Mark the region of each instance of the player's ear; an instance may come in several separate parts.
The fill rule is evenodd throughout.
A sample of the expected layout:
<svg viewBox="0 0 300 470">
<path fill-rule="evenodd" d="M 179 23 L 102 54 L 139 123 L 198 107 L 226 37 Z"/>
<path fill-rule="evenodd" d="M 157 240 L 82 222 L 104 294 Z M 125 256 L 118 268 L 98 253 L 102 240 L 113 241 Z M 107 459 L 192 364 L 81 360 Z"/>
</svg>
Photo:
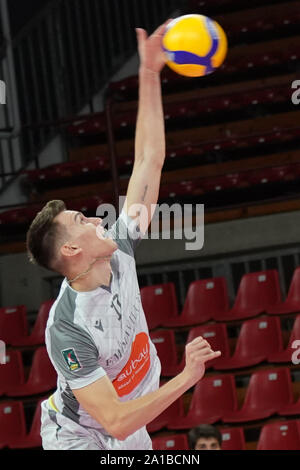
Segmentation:
<svg viewBox="0 0 300 470">
<path fill-rule="evenodd" d="M 67 257 L 75 256 L 82 252 L 82 248 L 78 245 L 75 243 L 70 242 L 66 242 L 60 249 L 61 255 Z"/>
</svg>

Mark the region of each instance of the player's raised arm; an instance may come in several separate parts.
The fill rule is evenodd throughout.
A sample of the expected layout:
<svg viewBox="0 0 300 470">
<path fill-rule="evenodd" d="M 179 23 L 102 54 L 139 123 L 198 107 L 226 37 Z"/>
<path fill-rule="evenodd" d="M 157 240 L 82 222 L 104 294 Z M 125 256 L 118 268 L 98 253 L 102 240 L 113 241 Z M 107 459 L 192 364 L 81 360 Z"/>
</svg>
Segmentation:
<svg viewBox="0 0 300 470">
<path fill-rule="evenodd" d="M 139 78 L 139 99 L 135 141 L 135 157 L 132 175 L 130 179 L 125 202 L 124 209 L 129 216 L 134 219 L 138 216 L 138 222 L 142 233 L 146 232 L 154 212 L 153 207 L 157 203 L 162 169 L 165 157 L 165 132 L 161 90 L 160 73 L 165 63 L 165 57 L 162 48 L 162 38 L 168 22 L 161 26 L 149 37 L 144 29 L 137 29 L 138 47 L 140 59 Z"/>
</svg>

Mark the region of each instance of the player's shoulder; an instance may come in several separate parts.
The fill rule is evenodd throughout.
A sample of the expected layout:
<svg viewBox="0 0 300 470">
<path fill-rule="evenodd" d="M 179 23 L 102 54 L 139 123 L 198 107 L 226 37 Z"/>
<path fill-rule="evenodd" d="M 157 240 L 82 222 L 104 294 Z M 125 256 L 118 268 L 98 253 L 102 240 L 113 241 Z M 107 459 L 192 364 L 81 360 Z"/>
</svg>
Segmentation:
<svg viewBox="0 0 300 470">
<path fill-rule="evenodd" d="M 76 311 L 77 308 L 76 303 L 77 294 L 73 289 L 69 288 L 67 281 L 64 279 L 61 286 L 59 294 L 57 298 L 52 306 L 50 310 L 49 315 L 47 326 L 48 328 L 54 325 L 58 324 L 62 322 L 71 324 L 75 323 Z"/>
</svg>

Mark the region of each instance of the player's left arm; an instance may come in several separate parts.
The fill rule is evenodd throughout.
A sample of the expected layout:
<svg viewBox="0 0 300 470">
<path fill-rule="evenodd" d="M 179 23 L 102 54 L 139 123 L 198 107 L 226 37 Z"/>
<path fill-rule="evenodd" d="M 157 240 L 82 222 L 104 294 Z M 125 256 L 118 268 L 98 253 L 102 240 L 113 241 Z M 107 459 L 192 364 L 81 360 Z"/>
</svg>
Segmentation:
<svg viewBox="0 0 300 470">
<path fill-rule="evenodd" d="M 165 63 L 165 57 L 161 45 L 167 22 L 161 26 L 148 38 L 146 31 L 137 28 L 138 46 L 140 58 L 139 79 L 139 99 L 135 140 L 135 157 L 132 175 L 130 179 L 123 210 L 133 219 L 137 219 L 141 232 L 145 233 L 152 218 L 158 198 L 162 169 L 165 157 L 165 134 L 161 87 L 160 73 Z"/>
</svg>

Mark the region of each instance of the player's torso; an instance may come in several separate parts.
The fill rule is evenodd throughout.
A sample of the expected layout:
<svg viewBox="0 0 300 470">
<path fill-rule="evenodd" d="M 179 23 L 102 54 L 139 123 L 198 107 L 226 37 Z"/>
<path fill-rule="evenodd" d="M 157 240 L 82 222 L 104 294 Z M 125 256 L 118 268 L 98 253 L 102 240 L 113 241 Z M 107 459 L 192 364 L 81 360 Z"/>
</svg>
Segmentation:
<svg viewBox="0 0 300 470">
<path fill-rule="evenodd" d="M 99 351 L 99 364 L 106 372 L 120 397 L 125 397 L 137 390 L 156 359 L 156 351 L 150 340 L 148 329 L 143 311 L 133 258 L 119 253 L 118 258 L 119 263 L 115 265 L 110 289 L 103 289 L 99 294 L 87 299 L 81 297 L 77 302 L 77 313 L 84 321 L 84 326 L 88 331 Z"/>
</svg>

